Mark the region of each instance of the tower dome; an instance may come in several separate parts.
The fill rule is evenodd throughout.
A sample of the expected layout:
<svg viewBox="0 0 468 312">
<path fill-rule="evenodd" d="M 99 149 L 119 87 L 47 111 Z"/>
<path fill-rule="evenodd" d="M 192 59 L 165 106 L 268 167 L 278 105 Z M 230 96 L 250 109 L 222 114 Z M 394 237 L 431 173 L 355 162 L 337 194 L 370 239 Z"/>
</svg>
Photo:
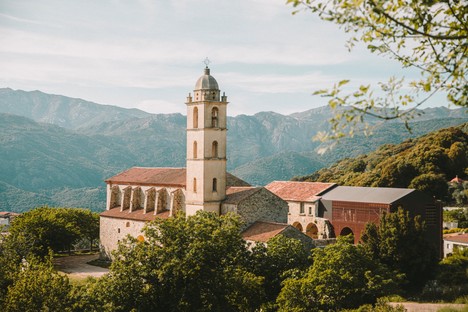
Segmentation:
<svg viewBox="0 0 468 312">
<path fill-rule="evenodd" d="M 216 80 L 213 76 L 210 75 L 210 70 L 207 66 L 204 70 L 204 75 L 201 76 L 197 81 L 194 90 L 219 90 L 218 84 Z"/>
</svg>

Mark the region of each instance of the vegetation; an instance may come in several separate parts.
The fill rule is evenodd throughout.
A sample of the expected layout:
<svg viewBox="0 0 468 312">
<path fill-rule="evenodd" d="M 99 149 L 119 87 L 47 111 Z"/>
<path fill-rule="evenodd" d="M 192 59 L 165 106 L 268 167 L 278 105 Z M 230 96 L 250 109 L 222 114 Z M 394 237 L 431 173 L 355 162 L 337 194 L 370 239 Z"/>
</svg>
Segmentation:
<svg viewBox="0 0 468 312">
<path fill-rule="evenodd" d="M 453 210 L 443 211 L 443 221 L 446 222 L 450 222 L 457 221 L 459 230 L 456 232 L 458 232 L 462 231 L 459 229 L 468 228 L 468 207 L 464 208 L 462 208 Z"/>
<path fill-rule="evenodd" d="M 279 311 L 326 311 L 356 308 L 365 303 L 374 303 L 378 297 L 395 292 L 399 280 L 381 263 L 373 260 L 361 245 L 353 245 L 352 240 L 340 237 L 337 242 L 322 249 L 314 249 L 313 254 L 313 264 L 308 270 L 304 277 L 297 279 L 293 278 L 286 280 L 278 298 Z"/>
<path fill-rule="evenodd" d="M 403 274 L 407 284 L 405 288 L 411 291 L 415 290 L 419 291 L 432 276 L 432 272 L 434 271 L 437 264 L 437 254 L 432 245 L 428 243 L 424 237 L 424 226 L 421 222 L 419 216 L 412 218 L 409 216 L 409 212 L 400 208 L 397 212 L 383 215 L 378 226 L 374 223 L 368 223 L 361 237 L 362 246 L 373 259 L 386 265 L 389 269 L 394 271 L 398 274 Z"/>
<path fill-rule="evenodd" d="M 356 127 L 362 123 L 364 116 L 368 115 L 386 120 L 401 119 L 407 122 L 414 116 L 415 110 L 437 92 L 446 93 L 448 101 L 458 106 L 467 106 L 468 100 L 468 56 L 468 18 L 466 2 L 454 0 L 439 1 L 435 0 L 422 1 L 416 0 L 395 1 L 375 0 L 366 1 L 344 0 L 334 1 L 306 0 L 287 0 L 295 6 L 316 13 L 321 19 L 337 24 L 347 33 L 352 34 L 347 46 L 350 50 L 357 42 L 365 44 L 369 51 L 397 61 L 404 67 L 410 67 L 420 71 L 420 77 L 406 84 L 403 79 L 392 77 L 386 82 L 379 82 L 380 90 L 375 91 L 370 85 L 362 85 L 353 93 L 343 94 L 343 88 L 350 80 L 343 80 L 328 90 L 320 90 L 315 93 L 330 97 L 329 106 L 335 110 L 335 116 L 331 120 L 334 138 L 343 136 L 345 131 L 352 134 Z"/>
<path fill-rule="evenodd" d="M 99 218 L 98 214 L 85 209 L 57 208 L 41 207 L 22 214 L 15 218 L 9 229 L 9 234 L 5 239 L 5 244 L 13 246 L 19 257 L 26 258 L 33 256 L 44 258 L 49 254 L 49 250 L 54 252 L 69 251 L 72 249 L 73 245 L 83 239 L 87 240 L 90 247 L 99 237 Z"/>
<path fill-rule="evenodd" d="M 52 269 L 50 254 L 39 258 L 30 253 L 24 258 L 19 250 L 24 247 L 9 237 L 0 242 L 0 310 L 13 312 L 26 311 L 103 311 L 257 311 L 308 311 L 354 309 L 358 311 L 399 312 L 401 308 L 392 308 L 377 298 L 400 292 L 404 277 L 401 273 L 409 266 L 401 261 L 410 261 L 415 271 L 416 262 L 425 267 L 424 261 L 409 259 L 395 247 L 403 249 L 409 246 L 402 245 L 404 239 L 412 239 L 413 244 L 419 244 L 422 233 L 417 230 L 418 222 L 401 213 L 392 218 L 386 217 L 381 230 L 373 245 L 368 241 L 361 245 L 354 245 L 352 238 L 342 237 L 334 244 L 321 249 L 306 250 L 300 242 L 280 235 L 269 241 L 268 245 L 248 246 L 240 235 L 241 225 L 239 216 L 230 214 L 219 217 L 206 211 L 187 218 L 182 214 L 164 220 L 160 219 L 150 223 L 144 230 L 145 240 L 130 238 L 121 243 L 115 255 L 109 274 L 99 279 L 89 279 L 76 284 Z M 424 294 L 431 298 L 462 298 L 466 294 L 468 257 L 464 252 L 442 261 L 437 270 L 434 280 L 426 285 Z M 49 231 L 47 223 L 39 222 L 29 236 L 33 240 L 43 238 L 43 234 Z M 33 215 L 41 219 L 39 212 L 57 217 L 61 209 L 40 208 L 32 211 L 29 217 L 19 223 L 23 224 Z M 385 245 L 393 254 L 387 252 L 373 253 L 374 249 L 381 251 Z M 392 259 L 397 263 L 384 264 Z"/>
<path fill-rule="evenodd" d="M 457 175 L 464 179 L 468 174 L 468 123 L 464 125 L 440 130 L 416 139 L 411 139 L 396 145 L 384 145 L 374 152 L 354 158 L 345 159 L 328 168 L 320 170 L 310 175 L 296 178 L 296 180 L 334 182 L 340 185 L 362 186 L 415 188 L 447 202 L 454 201 L 449 196 L 449 186 L 447 182 Z"/>
</svg>

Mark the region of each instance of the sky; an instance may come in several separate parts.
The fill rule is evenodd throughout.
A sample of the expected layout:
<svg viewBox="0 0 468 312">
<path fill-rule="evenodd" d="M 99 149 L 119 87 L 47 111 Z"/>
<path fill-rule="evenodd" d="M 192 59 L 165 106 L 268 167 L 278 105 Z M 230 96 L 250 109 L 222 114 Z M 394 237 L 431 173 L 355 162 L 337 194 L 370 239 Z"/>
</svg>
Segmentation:
<svg viewBox="0 0 468 312">
<path fill-rule="evenodd" d="M 316 90 L 330 87 L 339 80 L 351 78 L 350 88 L 363 84 L 374 84 L 387 80 L 389 76 L 417 77 L 417 72 L 402 69 L 398 63 L 372 54 L 359 44 L 350 53 L 345 46 L 348 35 L 335 25 L 321 20 L 309 12 L 292 13 L 295 9 L 281 0 L 16 0 L 0 0 L 0 86 L 29 91 L 35 90 L 79 98 L 98 103 L 139 109 L 152 113 L 186 113 L 185 98 L 193 90 L 196 80 L 203 74 L 204 60 L 208 57 L 212 76 L 216 78 L 221 91 L 226 93 L 229 103 L 229 115 L 252 114 L 263 111 L 272 111 L 283 114 L 291 114 L 326 105 L 326 99 L 311 95 Z M 437 97 L 426 105 L 435 106 L 444 102 L 443 97 Z"/>
</svg>

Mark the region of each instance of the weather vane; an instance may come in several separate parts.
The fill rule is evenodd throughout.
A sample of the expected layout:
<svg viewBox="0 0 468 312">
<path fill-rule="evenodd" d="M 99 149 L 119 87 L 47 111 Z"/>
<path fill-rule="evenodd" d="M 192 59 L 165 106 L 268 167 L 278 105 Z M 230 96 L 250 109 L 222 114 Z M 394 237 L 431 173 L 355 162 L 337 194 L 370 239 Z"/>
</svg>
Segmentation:
<svg viewBox="0 0 468 312">
<path fill-rule="evenodd" d="M 211 62 L 208 58 L 207 56 L 203 62 L 206 66 L 207 68 L 208 66 Z"/>
</svg>

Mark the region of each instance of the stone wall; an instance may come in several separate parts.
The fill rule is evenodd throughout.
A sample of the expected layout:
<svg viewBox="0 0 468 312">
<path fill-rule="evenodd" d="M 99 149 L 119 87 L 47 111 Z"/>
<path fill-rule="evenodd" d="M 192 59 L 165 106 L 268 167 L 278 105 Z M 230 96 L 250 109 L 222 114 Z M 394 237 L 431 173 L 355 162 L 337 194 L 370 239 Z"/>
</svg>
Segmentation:
<svg viewBox="0 0 468 312">
<path fill-rule="evenodd" d="M 242 201 L 237 206 L 237 213 L 241 216 L 245 223 L 245 229 L 256 221 L 264 221 L 282 223 L 287 223 L 288 209 L 288 204 L 283 200 L 263 187 L 261 189 Z"/>
<path fill-rule="evenodd" d="M 111 259 L 111 252 L 117 249 L 118 243 L 124 239 L 128 235 L 138 238 L 138 236 L 142 235 L 142 230 L 146 222 L 115 218 L 104 217 L 100 216 L 100 259 Z"/>
</svg>

